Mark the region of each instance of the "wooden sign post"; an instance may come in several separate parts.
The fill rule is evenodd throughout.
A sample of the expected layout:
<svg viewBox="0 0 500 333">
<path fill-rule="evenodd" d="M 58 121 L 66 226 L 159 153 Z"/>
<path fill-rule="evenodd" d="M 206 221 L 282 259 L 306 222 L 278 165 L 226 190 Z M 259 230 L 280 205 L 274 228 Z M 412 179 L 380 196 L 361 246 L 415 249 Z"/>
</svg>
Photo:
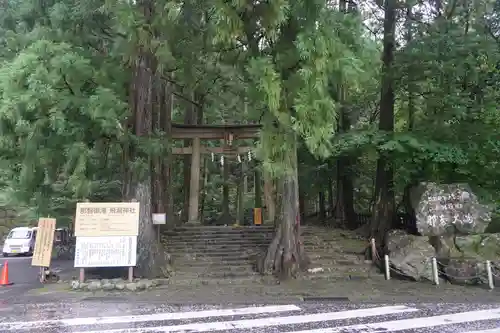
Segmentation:
<svg viewBox="0 0 500 333">
<path fill-rule="evenodd" d="M 34 251 L 32 259 L 32 266 L 36 266 L 40 267 L 40 281 L 43 282 L 45 281 L 45 269 L 50 268 L 52 253 L 54 238 L 56 223 L 56 219 L 50 218 L 40 218 L 38 223 L 38 227 Z"/>
</svg>

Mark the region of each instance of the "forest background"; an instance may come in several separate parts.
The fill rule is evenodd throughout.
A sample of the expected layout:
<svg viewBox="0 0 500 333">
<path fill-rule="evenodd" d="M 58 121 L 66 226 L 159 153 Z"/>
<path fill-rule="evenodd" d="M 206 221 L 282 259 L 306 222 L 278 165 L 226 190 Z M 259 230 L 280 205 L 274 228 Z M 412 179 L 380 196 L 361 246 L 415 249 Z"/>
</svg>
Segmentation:
<svg viewBox="0 0 500 333">
<path fill-rule="evenodd" d="M 397 213 L 409 213 L 408 192 L 421 181 L 470 184 L 478 196 L 494 210 L 494 222 L 489 230 L 495 230 L 500 212 L 500 113 L 497 106 L 500 99 L 500 3 L 488 0 L 380 0 L 374 1 L 280 0 L 128 1 L 96 0 L 2 0 L 0 4 L 0 204 L 6 212 L 0 227 L 0 235 L 14 225 L 30 224 L 40 216 L 56 216 L 59 225 L 67 225 L 74 217 L 76 201 L 116 201 L 137 199 L 151 211 L 171 211 L 179 221 L 186 220 L 190 159 L 169 154 L 169 148 L 186 143 L 169 140 L 169 123 L 211 124 L 262 123 L 261 140 L 239 143 L 254 146 L 252 161 L 226 158 L 226 163 L 234 165 L 228 178 L 221 173 L 220 156 L 203 156 L 200 211 L 204 221 L 217 219 L 224 201 L 233 216 L 241 205 L 246 211 L 255 205 L 255 171 L 276 184 L 277 218 L 289 226 L 300 208 L 303 217 L 317 214 L 322 221 L 331 216 L 356 225 L 356 214 L 369 214 L 370 235 L 382 239 Z M 248 163 L 243 191 L 238 186 L 240 163 Z M 216 146 L 221 144 L 214 141 L 203 144 Z"/>
</svg>

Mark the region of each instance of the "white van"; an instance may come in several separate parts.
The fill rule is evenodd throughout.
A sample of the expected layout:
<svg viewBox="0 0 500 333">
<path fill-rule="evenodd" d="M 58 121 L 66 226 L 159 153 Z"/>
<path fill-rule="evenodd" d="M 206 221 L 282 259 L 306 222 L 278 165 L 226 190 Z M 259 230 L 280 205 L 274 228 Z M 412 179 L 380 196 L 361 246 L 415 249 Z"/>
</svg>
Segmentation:
<svg viewBox="0 0 500 333">
<path fill-rule="evenodd" d="M 7 236 L 5 240 L 2 253 L 4 257 L 11 255 L 23 254 L 28 255 L 32 255 L 34 250 L 37 231 L 37 228 L 23 227 L 16 227 L 11 230 Z"/>
</svg>

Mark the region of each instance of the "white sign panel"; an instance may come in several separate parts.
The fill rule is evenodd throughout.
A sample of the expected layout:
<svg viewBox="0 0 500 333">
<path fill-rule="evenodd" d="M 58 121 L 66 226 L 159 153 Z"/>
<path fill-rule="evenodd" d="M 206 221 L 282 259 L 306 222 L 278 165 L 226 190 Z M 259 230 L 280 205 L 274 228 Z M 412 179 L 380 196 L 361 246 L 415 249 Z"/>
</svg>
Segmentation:
<svg viewBox="0 0 500 333">
<path fill-rule="evenodd" d="M 153 224 L 158 225 L 166 224 L 166 214 L 164 213 L 160 213 L 156 214 L 152 214 L 152 216 Z"/>
<path fill-rule="evenodd" d="M 74 267 L 128 267 L 136 265 L 137 255 L 137 236 L 104 236 L 102 237 L 77 237 L 76 242 Z"/>
</svg>

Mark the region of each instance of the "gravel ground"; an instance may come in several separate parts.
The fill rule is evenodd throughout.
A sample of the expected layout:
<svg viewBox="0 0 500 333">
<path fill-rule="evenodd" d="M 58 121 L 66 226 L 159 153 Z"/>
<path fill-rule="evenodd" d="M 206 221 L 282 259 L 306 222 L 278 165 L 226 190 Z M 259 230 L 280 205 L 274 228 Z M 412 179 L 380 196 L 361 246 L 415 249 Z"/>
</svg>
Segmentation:
<svg viewBox="0 0 500 333">
<path fill-rule="evenodd" d="M 477 302 L 485 303 L 496 302 L 500 299 L 500 287 L 491 291 L 479 286 L 460 286 L 447 284 L 436 286 L 429 283 L 421 283 L 406 281 L 373 279 L 369 280 L 330 281 L 326 280 L 296 280 L 280 283 L 274 281 L 260 282 L 254 282 L 250 281 L 208 285 L 202 284 L 166 284 L 152 290 L 134 293 L 128 292 L 70 292 L 68 283 L 62 283 L 47 285 L 41 288 L 31 290 L 11 301 L 16 302 L 41 301 L 50 302 L 62 299 L 69 300 L 107 300 L 154 301 L 178 304 L 201 303 L 205 304 L 226 303 L 280 303 L 306 299 L 325 298 L 332 300 L 347 300 L 357 302 Z"/>
</svg>

